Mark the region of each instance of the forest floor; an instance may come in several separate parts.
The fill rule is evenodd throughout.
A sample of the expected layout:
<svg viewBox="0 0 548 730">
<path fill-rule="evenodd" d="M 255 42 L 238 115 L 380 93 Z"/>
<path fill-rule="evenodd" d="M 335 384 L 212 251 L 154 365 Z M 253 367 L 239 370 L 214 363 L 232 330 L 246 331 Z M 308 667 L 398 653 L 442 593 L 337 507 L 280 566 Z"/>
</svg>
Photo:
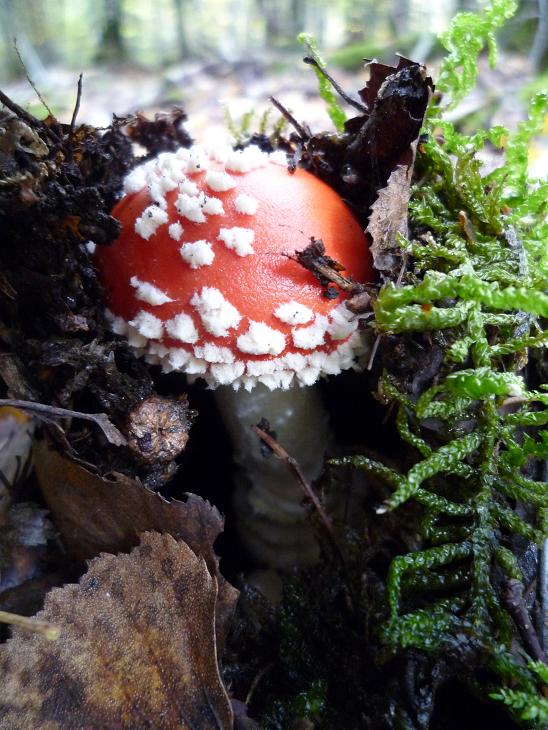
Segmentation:
<svg viewBox="0 0 548 730">
<path fill-rule="evenodd" d="M 109 125 L 113 113 L 121 116 L 139 111 L 151 114 L 178 105 L 183 106 L 189 117 L 187 127 L 194 138 L 200 141 L 231 138 L 226 123 L 226 110 L 236 123 L 249 111 L 255 111 L 255 127 L 263 112 L 272 107 L 268 97 L 275 96 L 299 121 L 308 123 L 313 131 L 330 130 L 331 124 L 324 104 L 318 95 L 316 80 L 311 68 L 302 63 L 299 54 L 286 53 L 282 56 L 253 57 L 230 63 L 217 62 L 209 64 L 197 61 L 183 63 L 154 72 L 136 67 L 95 67 L 84 70 L 83 89 L 78 117 L 79 121 L 100 127 Z M 448 118 L 461 120 L 465 130 L 502 123 L 512 129 L 526 116 L 527 87 L 533 79 L 525 57 L 506 55 L 499 60 L 496 70 L 491 70 L 483 59 L 479 85 Z M 75 70 L 52 66 L 34 80 L 44 100 L 59 119 L 69 121 L 74 108 L 78 75 Z M 38 117 L 45 115 L 44 108 L 25 77 L 4 86 L 4 92 Z M 363 69 L 352 71 L 335 68 L 330 70 L 344 89 L 351 94 L 363 87 L 367 79 L 367 71 Z M 548 157 L 548 123 L 544 134 L 531 149 L 531 161 L 537 175 L 544 176 Z M 435 62 L 430 69 L 435 79 Z M 279 116 L 273 111 L 271 122 Z"/>
</svg>

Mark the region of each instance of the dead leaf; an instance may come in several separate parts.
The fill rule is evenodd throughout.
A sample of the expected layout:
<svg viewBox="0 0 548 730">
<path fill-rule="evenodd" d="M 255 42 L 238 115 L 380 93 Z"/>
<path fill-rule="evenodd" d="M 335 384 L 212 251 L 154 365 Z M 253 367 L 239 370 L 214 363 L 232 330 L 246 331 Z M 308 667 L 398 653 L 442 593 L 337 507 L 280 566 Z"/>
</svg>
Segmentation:
<svg viewBox="0 0 548 730">
<path fill-rule="evenodd" d="M 102 552 L 118 553 L 129 550 L 138 543 L 140 534 L 147 531 L 155 531 L 172 535 L 175 539 L 183 539 L 196 555 L 204 559 L 211 574 L 217 578 L 219 594 L 216 614 L 218 649 L 222 648 L 232 617 L 238 593 L 219 573 L 217 557 L 213 549 L 214 542 L 223 529 L 224 521 L 216 508 L 196 495 L 189 494 L 186 503 L 175 500 L 169 502 L 137 481 L 122 474 L 114 473 L 107 479 L 89 471 L 80 464 L 49 447 L 46 441 L 35 443 L 35 469 L 45 499 L 57 527 L 69 552 L 80 560 L 92 558 Z"/>
<path fill-rule="evenodd" d="M 358 218 L 365 226 L 371 207 L 375 202 L 379 191 L 387 186 L 389 178 L 399 166 L 412 167 L 414 157 L 411 146 L 418 138 L 425 111 L 434 88 L 431 79 L 422 65 L 400 57 L 396 66 L 389 66 L 375 62 L 369 64 L 371 75 L 366 87 L 358 93 L 368 108 L 357 116 L 346 121 L 344 135 L 319 133 L 300 143 L 302 149 L 301 164 L 332 186 L 351 206 Z M 290 137 L 290 144 L 296 144 L 295 139 Z"/>
<path fill-rule="evenodd" d="M 0 730 L 64 730 L 100 728 L 154 728 L 158 730 L 200 730 L 232 728 L 233 718 L 230 702 L 220 678 L 217 662 L 214 622 L 217 586 L 204 561 L 182 541 L 175 541 L 171 536 L 148 533 L 130 555 L 103 555 L 93 561 L 79 583 L 51 591 L 38 618 L 60 627 L 60 638 L 54 641 L 16 630 L 12 639 L 0 649 L 3 690 L 0 700 Z"/>
<path fill-rule="evenodd" d="M 409 165 L 397 165 L 390 175 L 386 187 L 379 190 L 377 199 L 372 206 L 366 231 L 371 236 L 372 242 L 370 249 L 373 259 L 374 266 L 378 271 L 396 273 L 400 267 L 402 256 L 402 250 L 397 240 L 399 234 L 407 238 L 408 230 L 408 209 L 410 194 L 410 187 L 413 171 L 413 159 Z M 411 147 L 414 153 L 415 143 Z"/>
</svg>

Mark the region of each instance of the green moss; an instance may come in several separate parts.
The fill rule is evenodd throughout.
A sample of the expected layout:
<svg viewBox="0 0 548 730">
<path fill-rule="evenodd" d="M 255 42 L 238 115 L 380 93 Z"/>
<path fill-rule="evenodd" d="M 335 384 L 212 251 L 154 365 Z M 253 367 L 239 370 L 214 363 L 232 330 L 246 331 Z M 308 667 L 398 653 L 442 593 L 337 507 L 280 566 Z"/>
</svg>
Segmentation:
<svg viewBox="0 0 548 730">
<path fill-rule="evenodd" d="M 521 372 L 531 351 L 545 348 L 548 340 L 541 321 L 548 316 L 546 281 L 548 270 L 548 185 L 528 179 L 527 152 L 532 137 L 541 131 L 548 105 L 548 95 L 542 91 L 531 99 L 528 117 L 513 133 L 499 127 L 465 136 L 443 119 L 440 105 L 430 108 L 425 127 L 428 138 L 417 158 L 418 184 L 413 188 L 410 209 L 412 238 L 400 241 L 412 263 L 401 284 L 388 283 L 381 288 L 374 306 L 377 332 L 407 338 L 426 332 L 439 333 L 445 343 L 445 358 L 435 383 L 413 398 L 401 390 L 389 362 L 379 387 L 379 397 L 398 406 L 396 423 L 401 439 L 415 449 L 416 462 L 405 474 L 363 456 L 339 460 L 382 478 L 394 491 L 383 509 L 390 512 L 411 499 L 423 506 L 422 549 L 394 558 L 387 579 L 389 619 L 378 628 L 381 638 L 395 655 L 410 647 L 429 653 L 443 652 L 459 635 L 473 636 L 485 655 L 484 664 L 500 683 L 497 691 L 488 683 L 476 688 L 506 703 L 513 715 L 526 726 L 541 727 L 546 720 L 546 700 L 539 694 L 540 682 L 534 665 L 520 666 L 512 654 L 512 622 L 501 606 L 500 579 L 522 580 L 518 562 L 509 548 L 515 535 L 540 544 L 546 535 L 545 517 L 548 500 L 546 485 L 523 475 L 524 466 L 532 474 L 535 460 L 547 457 L 547 394 L 528 389 Z M 444 91 L 443 108 L 453 108 L 475 85 L 478 55 L 487 45 L 492 63 L 497 56 L 493 33 L 516 11 L 515 0 L 494 0 L 479 16 L 467 12 L 456 17 L 443 41 L 449 52 L 442 65 L 437 87 Z M 502 166 L 486 175 L 479 156 L 487 143 L 503 150 Z M 513 509 L 515 501 L 528 506 L 526 518 Z M 432 422 L 437 424 L 436 436 L 432 434 Z"/>
</svg>

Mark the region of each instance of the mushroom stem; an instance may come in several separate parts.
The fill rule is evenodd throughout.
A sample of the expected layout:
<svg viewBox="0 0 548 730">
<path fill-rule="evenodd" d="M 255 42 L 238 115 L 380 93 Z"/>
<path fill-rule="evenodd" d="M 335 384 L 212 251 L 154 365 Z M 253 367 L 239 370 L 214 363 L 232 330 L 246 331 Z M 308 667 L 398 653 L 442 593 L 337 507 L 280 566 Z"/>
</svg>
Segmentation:
<svg viewBox="0 0 548 730">
<path fill-rule="evenodd" d="M 299 464 L 306 479 L 313 480 L 319 476 L 329 441 L 328 417 L 317 388 L 294 386 L 286 390 L 271 390 L 259 383 L 251 392 L 224 387 L 216 388 L 216 401 L 233 444 L 234 460 L 237 466 L 236 486 L 234 502 L 239 534 L 244 545 L 253 559 L 269 567 L 283 570 L 316 562 L 319 557 L 319 548 L 310 525 L 306 522 L 306 512 L 302 504 L 303 494 L 286 465 L 273 454 L 266 455 L 252 427 L 263 418 L 267 419 L 279 442 L 298 458 Z"/>
</svg>

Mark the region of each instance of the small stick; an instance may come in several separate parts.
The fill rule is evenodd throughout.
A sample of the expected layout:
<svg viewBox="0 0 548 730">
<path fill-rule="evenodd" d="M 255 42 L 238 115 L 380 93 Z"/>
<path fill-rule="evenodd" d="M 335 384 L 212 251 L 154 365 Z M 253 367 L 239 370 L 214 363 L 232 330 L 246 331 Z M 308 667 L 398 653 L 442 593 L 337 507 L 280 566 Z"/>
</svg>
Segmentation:
<svg viewBox="0 0 548 730">
<path fill-rule="evenodd" d="M 363 293 L 363 285 L 356 283 L 351 279 L 343 276 L 334 270 L 331 266 L 322 263 L 318 261 L 314 261 L 313 263 L 306 267 L 339 286 L 343 290 L 353 295 Z M 285 253 L 284 255 L 302 265 L 302 262 L 299 256 L 293 256 Z"/>
<path fill-rule="evenodd" d="M 367 366 L 367 370 L 371 371 L 377 352 L 382 336 L 381 334 L 377 335 L 377 336 L 373 346 L 370 358 Z M 396 287 L 400 287 L 407 264 L 407 252 L 404 252 L 402 259 L 402 263 L 395 284 Z"/>
<path fill-rule="evenodd" d="M 285 462 L 290 471 L 292 472 L 305 495 L 312 503 L 318 513 L 323 524 L 326 529 L 339 556 L 344 564 L 344 559 L 335 535 L 332 523 L 311 486 L 308 483 L 296 459 L 289 454 L 271 435 L 257 425 L 253 425 L 252 428 L 257 435 L 272 451 L 278 458 Z"/>
<path fill-rule="evenodd" d="M 372 348 L 371 354 L 367 366 L 367 370 L 371 372 L 376 355 L 382 336 L 380 333 L 376 338 Z"/>
<path fill-rule="evenodd" d="M 21 107 L 9 98 L 5 93 L 0 90 L 0 103 L 12 112 L 17 117 L 21 119 L 34 129 L 39 129 L 45 133 L 53 142 L 57 143 L 60 141 L 58 136 L 45 124 L 27 112 Z"/>
<path fill-rule="evenodd" d="M 330 520 L 318 499 L 315 493 L 307 481 L 296 459 L 288 454 L 282 446 L 269 434 L 258 426 L 253 424 L 252 428 L 257 435 L 274 453 L 278 458 L 284 461 L 297 480 L 307 498 L 311 500 L 330 536 L 335 540 L 333 528 Z"/>
<path fill-rule="evenodd" d="M 348 608 L 353 612 L 353 603 L 349 588 L 350 582 L 348 571 L 347 564 L 342 551 L 335 534 L 332 523 L 312 488 L 308 483 L 295 458 L 289 455 L 287 451 L 268 433 L 257 425 L 253 425 L 252 428 L 256 434 L 272 451 L 278 458 L 285 462 L 287 466 L 295 477 L 297 482 L 302 489 L 305 495 L 312 503 L 319 515 L 330 539 L 343 569 L 347 583 L 345 587 L 345 596 Z"/>
<path fill-rule="evenodd" d="M 308 140 L 309 136 L 305 130 L 297 121 L 293 116 L 275 97 L 271 96 L 269 100 L 278 110 L 294 128 L 297 132 L 302 141 Z"/>
<path fill-rule="evenodd" d="M 249 706 L 253 693 L 254 695 L 255 690 L 263 676 L 271 669 L 275 662 L 272 661 L 268 663 L 261 669 L 258 672 L 255 676 L 251 684 L 248 692 L 245 699 L 244 704 Z"/>
<path fill-rule="evenodd" d="M 48 640 L 55 640 L 59 638 L 61 631 L 60 627 L 54 625 L 46 621 L 30 617 L 27 617 L 0 610 L 0 622 L 15 625 L 13 626 L 39 634 Z"/>
<path fill-rule="evenodd" d="M 79 412 L 67 409 L 29 401 L 9 399 L 0 399 L 0 406 L 9 406 L 36 413 L 38 415 L 43 415 L 47 417 L 72 418 L 77 418 L 85 420 L 90 420 L 99 426 L 110 443 L 117 446 L 127 445 L 127 441 L 120 431 L 111 423 L 106 414 L 92 414 Z"/>
<path fill-rule="evenodd" d="M 319 63 L 315 58 L 308 56 L 303 58 L 303 62 L 307 64 L 312 65 L 321 73 L 345 102 L 359 111 L 363 114 L 369 111 L 367 107 L 363 105 L 358 101 L 349 96 L 342 88 Z"/>
<path fill-rule="evenodd" d="M 50 117 L 55 118 L 52 112 L 44 98 L 42 96 L 36 85 L 30 76 L 27 69 L 18 47 L 16 38 L 14 38 L 13 43 L 14 49 L 16 53 L 20 63 L 24 71 L 26 79 L 38 98 L 47 111 Z"/>
<path fill-rule="evenodd" d="M 26 122 L 30 127 L 41 127 L 42 123 L 9 98 L 5 93 L 0 90 L 0 102 L 18 117 Z"/>
<path fill-rule="evenodd" d="M 82 89 L 83 73 L 80 73 L 78 80 L 77 87 L 77 93 L 75 105 L 70 124 L 68 141 L 71 146 L 77 116 L 80 108 L 81 99 L 82 95 Z"/>
<path fill-rule="evenodd" d="M 504 589 L 502 593 L 502 599 L 506 609 L 514 621 L 530 656 L 535 660 L 546 663 L 546 658 L 530 617 L 524 603 L 523 596 L 524 588 L 520 581 L 514 579 L 510 579 L 505 582 Z"/>
</svg>

